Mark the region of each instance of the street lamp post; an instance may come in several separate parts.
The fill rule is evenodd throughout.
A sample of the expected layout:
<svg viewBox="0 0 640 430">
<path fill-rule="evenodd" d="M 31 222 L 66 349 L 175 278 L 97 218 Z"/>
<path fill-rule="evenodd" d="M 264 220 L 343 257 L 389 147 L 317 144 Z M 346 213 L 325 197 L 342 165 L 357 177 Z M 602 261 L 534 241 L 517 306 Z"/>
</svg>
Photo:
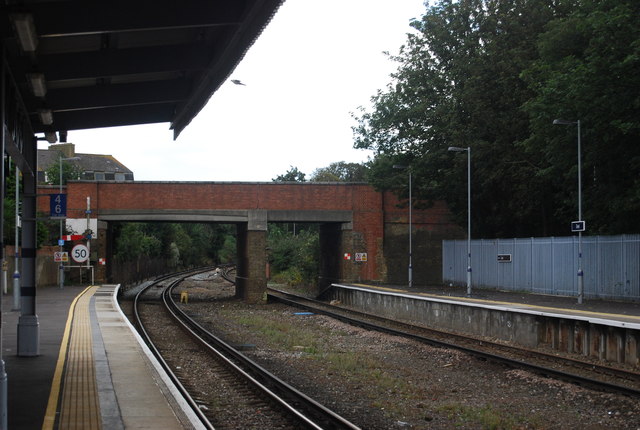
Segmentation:
<svg viewBox="0 0 640 430">
<path fill-rule="evenodd" d="M 555 119 L 553 122 L 554 125 L 577 125 L 577 163 L 578 169 L 577 173 L 578 193 L 578 221 L 579 225 L 578 230 L 578 270 L 577 274 L 578 286 L 578 304 L 582 304 L 584 295 L 584 275 L 582 267 L 582 233 L 584 230 L 585 225 L 582 216 L 582 190 L 581 167 L 581 124 L 580 120 L 574 121 L 569 121 L 561 119 Z"/>
<path fill-rule="evenodd" d="M 409 258 L 408 267 L 408 287 L 412 288 L 413 284 L 412 265 L 412 174 L 410 166 L 400 165 L 393 165 L 393 168 L 400 169 L 404 169 L 408 170 L 409 180 L 409 225 L 408 238 L 409 250 L 408 254 Z"/>
<path fill-rule="evenodd" d="M 471 284 L 472 282 L 471 248 L 471 148 L 469 147 L 464 148 L 460 147 L 449 147 L 447 151 L 458 152 L 462 152 L 466 151 L 468 156 L 467 171 L 468 180 L 467 181 L 468 206 L 467 215 L 467 260 L 468 264 L 467 271 L 467 296 L 471 296 L 472 288 Z"/>
<path fill-rule="evenodd" d="M 80 158 L 78 157 L 63 158 L 60 152 L 59 161 L 59 194 L 62 194 L 63 171 L 62 166 L 62 162 L 65 161 L 77 160 Z M 64 268 L 63 261 L 60 261 L 59 272 L 59 288 L 62 289 L 64 285 Z M 59 240 L 62 240 L 63 232 L 63 219 L 61 218 L 59 222 Z M 62 256 L 63 249 L 63 245 L 59 242 L 60 254 Z"/>
<path fill-rule="evenodd" d="M 15 257 L 14 262 L 13 287 L 13 305 L 12 310 L 17 311 L 21 308 L 20 278 L 19 263 L 19 227 L 20 223 L 19 208 L 19 184 L 20 174 L 17 164 L 15 167 L 16 171 L 15 210 L 15 238 L 14 243 L 15 247 L 14 251 Z"/>
</svg>

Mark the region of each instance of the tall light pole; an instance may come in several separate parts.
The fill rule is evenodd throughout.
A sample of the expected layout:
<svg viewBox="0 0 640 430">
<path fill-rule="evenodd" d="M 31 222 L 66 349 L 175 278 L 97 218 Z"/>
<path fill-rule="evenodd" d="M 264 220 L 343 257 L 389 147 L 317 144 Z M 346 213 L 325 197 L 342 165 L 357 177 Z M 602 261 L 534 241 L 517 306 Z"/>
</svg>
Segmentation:
<svg viewBox="0 0 640 430">
<path fill-rule="evenodd" d="M 582 268 L 582 232 L 585 231 L 586 226 L 582 216 L 582 191 L 581 168 L 581 125 L 580 120 L 575 121 L 571 121 L 560 119 L 555 119 L 553 122 L 554 125 L 577 125 L 577 163 L 578 169 L 577 173 L 578 193 L 578 219 L 576 222 L 572 222 L 572 231 L 578 231 L 578 270 L 577 274 L 578 286 L 578 304 L 582 304 L 584 295 L 584 274 Z"/>
<path fill-rule="evenodd" d="M 60 153 L 59 160 L 59 194 L 62 194 L 63 170 L 62 166 L 62 162 L 65 161 L 77 160 L 80 158 L 78 157 L 63 158 L 62 153 Z M 59 288 L 62 289 L 64 285 L 64 267 L 63 262 L 61 259 L 59 269 Z M 63 234 L 63 219 L 61 218 L 59 222 L 59 245 L 60 255 L 62 255 L 63 250 L 63 246 L 61 241 Z"/>
<path fill-rule="evenodd" d="M 462 152 L 466 151 L 468 156 L 467 177 L 468 175 L 467 188 L 468 199 L 467 222 L 467 260 L 468 264 L 467 271 L 467 296 L 471 296 L 472 288 L 471 284 L 472 282 L 471 248 L 471 147 L 464 148 L 460 147 L 449 147 L 447 151 L 458 152 Z"/>
<path fill-rule="evenodd" d="M 409 180 L 409 219 L 409 224 L 408 239 L 409 249 L 408 278 L 408 287 L 412 288 L 413 284 L 412 267 L 412 174 L 410 166 L 402 165 L 393 165 L 393 168 L 400 169 L 404 169 L 408 170 Z"/>
<path fill-rule="evenodd" d="M 12 310 L 16 311 L 20 310 L 21 304 L 20 282 L 19 259 L 19 230 L 20 226 L 19 203 L 20 172 L 17 165 L 15 167 L 16 171 L 15 182 L 15 232 L 14 247 L 15 245 L 14 253 L 15 257 L 14 262 L 13 287 L 13 305 Z"/>
</svg>

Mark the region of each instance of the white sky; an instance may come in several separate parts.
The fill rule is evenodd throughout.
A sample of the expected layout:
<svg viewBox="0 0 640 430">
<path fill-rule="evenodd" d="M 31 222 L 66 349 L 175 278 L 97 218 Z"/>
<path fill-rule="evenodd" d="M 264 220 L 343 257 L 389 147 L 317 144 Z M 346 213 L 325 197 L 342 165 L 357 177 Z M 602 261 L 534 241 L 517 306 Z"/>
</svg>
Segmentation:
<svg viewBox="0 0 640 430">
<path fill-rule="evenodd" d="M 382 52 L 397 53 L 411 29 L 408 23 L 425 12 L 424 0 L 286 0 L 274 18 L 229 78 L 243 81 L 247 86 L 238 86 L 228 81 L 212 96 L 207 105 L 174 142 L 169 123 L 75 131 L 68 131 L 68 141 L 76 145 L 76 153 L 111 154 L 133 171 L 136 180 L 159 181 L 270 181 L 293 166 L 310 176 L 314 170 L 338 161 L 364 162 L 371 154 L 367 151 L 353 149 L 352 127 L 355 123 L 350 114 L 360 106 L 369 106 L 371 96 L 391 82 L 389 75 L 397 68 Z M 47 148 L 46 142 L 38 147 Z"/>
</svg>

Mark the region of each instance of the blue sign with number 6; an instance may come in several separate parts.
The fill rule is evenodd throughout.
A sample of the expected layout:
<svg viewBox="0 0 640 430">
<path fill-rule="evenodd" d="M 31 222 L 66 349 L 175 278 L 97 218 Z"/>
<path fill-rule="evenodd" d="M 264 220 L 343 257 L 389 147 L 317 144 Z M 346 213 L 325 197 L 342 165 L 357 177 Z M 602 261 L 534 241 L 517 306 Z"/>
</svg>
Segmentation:
<svg viewBox="0 0 640 430">
<path fill-rule="evenodd" d="M 50 194 L 50 217 L 66 217 L 66 209 L 67 207 L 66 202 L 67 198 L 66 194 Z"/>
</svg>

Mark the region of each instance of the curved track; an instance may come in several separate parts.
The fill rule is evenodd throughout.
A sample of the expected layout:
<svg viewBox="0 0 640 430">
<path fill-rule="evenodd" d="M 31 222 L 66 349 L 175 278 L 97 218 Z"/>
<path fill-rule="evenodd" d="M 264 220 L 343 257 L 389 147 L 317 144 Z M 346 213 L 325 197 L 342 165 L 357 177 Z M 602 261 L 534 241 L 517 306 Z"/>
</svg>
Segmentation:
<svg viewBox="0 0 640 430">
<path fill-rule="evenodd" d="M 336 306 L 275 289 L 269 289 L 268 299 L 277 301 L 327 315 L 351 324 L 400 336 L 408 337 L 435 346 L 457 349 L 481 358 L 523 369 L 548 377 L 560 379 L 593 389 L 640 397 L 640 374 L 634 372 L 529 349 L 482 340 L 471 337 L 408 324 Z"/>
<path fill-rule="evenodd" d="M 186 278 L 195 272 L 169 278 L 163 278 L 147 287 L 136 296 L 134 307 L 137 323 L 143 336 L 194 410 L 198 415 L 206 428 L 249 428 L 336 429 L 356 429 L 357 427 L 277 378 L 199 325 L 180 310 L 174 300 L 173 290 Z M 186 375 L 190 370 L 189 362 L 197 362 L 201 373 L 194 379 Z M 231 277 L 230 270 L 223 270 L 223 276 Z M 200 388 L 201 384 L 207 387 L 206 392 Z M 184 332 L 189 334 L 187 342 Z M 164 284 L 161 290 L 156 286 Z M 203 378 L 210 380 L 204 384 Z M 189 352 L 187 361 L 185 351 Z"/>
</svg>

